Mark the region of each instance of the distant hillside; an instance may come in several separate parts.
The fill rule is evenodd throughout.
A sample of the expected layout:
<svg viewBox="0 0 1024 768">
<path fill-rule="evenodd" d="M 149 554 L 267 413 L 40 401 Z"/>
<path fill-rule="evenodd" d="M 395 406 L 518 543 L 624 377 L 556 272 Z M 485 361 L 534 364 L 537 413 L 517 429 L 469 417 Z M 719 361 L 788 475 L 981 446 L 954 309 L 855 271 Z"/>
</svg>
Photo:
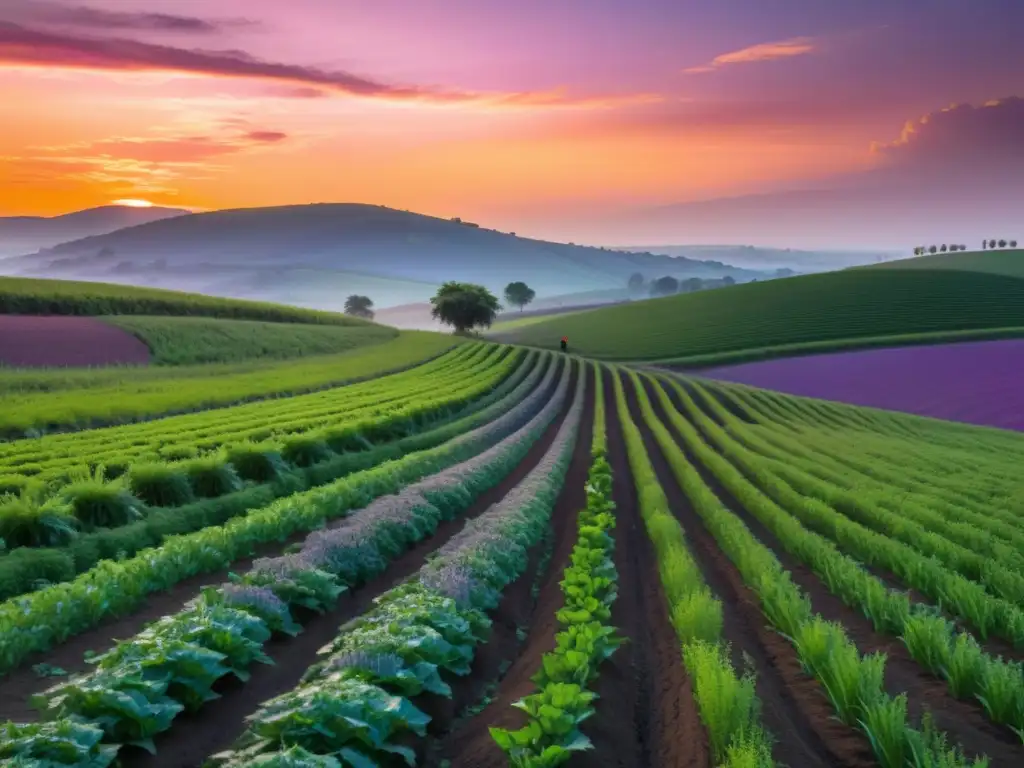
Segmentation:
<svg viewBox="0 0 1024 768">
<path fill-rule="evenodd" d="M 622 246 L 623 250 L 659 254 L 696 260 L 725 262 L 735 267 L 764 271 L 789 270 L 800 273 L 815 273 L 880 262 L 895 258 L 896 254 L 890 251 L 861 251 L 807 250 L 784 248 L 768 248 L 745 245 L 651 245 L 647 246 Z"/>
<path fill-rule="evenodd" d="M 683 258 L 628 253 L 523 238 L 458 221 L 437 218 L 376 206 L 353 204 L 320 204 L 216 211 L 169 219 L 68 243 L 0 263 L 6 273 L 107 281 L 195 291 L 225 296 L 282 301 L 303 306 L 337 309 L 349 293 L 366 293 L 381 308 L 427 300 L 440 282 L 453 279 L 481 283 L 498 293 L 511 280 L 523 280 L 536 290 L 539 297 L 622 288 L 632 273 L 639 272 L 652 279 L 661 276 L 732 277 L 740 283 L 766 274 Z"/>
<path fill-rule="evenodd" d="M 936 269 L 981 272 L 1017 277 L 1024 277 L 1024 249 L 1001 249 L 997 250 L 969 251 L 921 256 L 893 261 L 873 266 L 872 268 L 901 269 Z"/>
<path fill-rule="evenodd" d="M 561 336 L 569 336 L 571 352 L 613 360 L 684 361 L 695 366 L 848 347 L 893 345 L 969 337 L 1024 336 L 1024 281 L 994 274 L 946 269 L 857 269 L 768 281 L 635 302 L 558 316 L 493 335 L 496 340 L 556 349 Z"/>
<path fill-rule="evenodd" d="M 137 208 L 122 206 L 105 206 L 52 217 L 0 217 L 0 258 L 25 254 L 66 242 L 92 236 L 106 234 L 124 228 L 189 214 L 186 210 L 159 207 Z"/>
</svg>

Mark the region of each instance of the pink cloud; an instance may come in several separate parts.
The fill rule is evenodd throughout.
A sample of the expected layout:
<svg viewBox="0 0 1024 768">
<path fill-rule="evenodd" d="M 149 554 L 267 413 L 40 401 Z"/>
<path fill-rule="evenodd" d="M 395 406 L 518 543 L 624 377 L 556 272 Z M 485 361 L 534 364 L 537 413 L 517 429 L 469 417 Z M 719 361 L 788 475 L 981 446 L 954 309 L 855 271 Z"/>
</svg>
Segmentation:
<svg viewBox="0 0 1024 768">
<path fill-rule="evenodd" d="M 817 50 L 817 45 L 813 39 L 808 37 L 796 37 L 788 40 L 758 44 L 717 56 L 710 63 L 683 70 L 688 74 L 696 74 L 712 72 L 730 65 L 770 61 L 809 54 Z"/>
</svg>

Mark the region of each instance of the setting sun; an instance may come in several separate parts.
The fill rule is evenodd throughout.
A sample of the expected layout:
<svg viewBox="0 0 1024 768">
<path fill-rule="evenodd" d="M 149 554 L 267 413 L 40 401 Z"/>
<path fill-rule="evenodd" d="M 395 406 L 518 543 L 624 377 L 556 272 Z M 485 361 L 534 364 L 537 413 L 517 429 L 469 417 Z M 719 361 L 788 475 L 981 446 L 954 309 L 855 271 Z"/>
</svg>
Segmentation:
<svg viewBox="0 0 1024 768">
<path fill-rule="evenodd" d="M 112 205 L 139 208 L 146 208 L 153 207 L 153 203 L 140 199 L 120 199 L 113 201 Z"/>
</svg>

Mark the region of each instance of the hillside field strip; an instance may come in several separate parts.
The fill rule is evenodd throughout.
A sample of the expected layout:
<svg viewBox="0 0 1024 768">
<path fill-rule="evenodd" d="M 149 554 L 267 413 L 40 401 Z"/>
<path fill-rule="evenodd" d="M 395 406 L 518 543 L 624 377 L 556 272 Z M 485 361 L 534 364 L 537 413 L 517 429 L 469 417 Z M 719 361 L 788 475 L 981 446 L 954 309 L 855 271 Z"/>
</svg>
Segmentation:
<svg viewBox="0 0 1024 768">
<path fill-rule="evenodd" d="M 571 352 L 608 361 L 670 362 L 698 367 L 831 350 L 878 346 L 898 346 L 972 339 L 1024 337 L 1024 280 L 997 274 L 947 269 L 855 269 L 757 282 L 550 317 L 497 335 L 501 342 L 556 349 L 562 336 L 568 336 Z"/>
<path fill-rule="evenodd" d="M 467 341 L 400 370 L 352 384 L 134 423 L 12 440 L 0 449 L 0 668 L 0 763 L 14 767 L 279 768 L 487 768 L 567 765 L 571 768 L 975 768 L 1024 766 L 1024 489 L 1018 479 L 1024 435 L 788 395 L 660 371 L 639 370 L 542 350 Z"/>
</svg>

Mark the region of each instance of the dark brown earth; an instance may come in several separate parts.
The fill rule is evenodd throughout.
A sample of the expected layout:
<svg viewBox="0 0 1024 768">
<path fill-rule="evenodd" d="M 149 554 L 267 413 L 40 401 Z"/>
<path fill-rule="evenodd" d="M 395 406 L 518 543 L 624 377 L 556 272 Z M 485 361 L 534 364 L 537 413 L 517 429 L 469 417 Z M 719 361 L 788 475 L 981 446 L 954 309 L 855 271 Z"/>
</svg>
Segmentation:
<svg viewBox="0 0 1024 768">
<path fill-rule="evenodd" d="M 867 740 L 857 731 L 837 721 L 831 706 L 819 684 L 804 672 L 793 647 L 786 639 L 769 628 L 755 594 L 745 584 L 739 572 L 721 549 L 680 487 L 653 435 L 644 423 L 632 382 L 626 379 L 626 393 L 633 420 L 641 429 L 647 451 L 670 506 L 684 528 L 687 541 L 708 585 L 721 601 L 723 608 L 723 639 L 731 646 L 734 668 L 743 670 L 745 656 L 752 660 L 757 680 L 757 694 L 763 705 L 762 723 L 777 738 L 772 752 L 776 760 L 790 766 L 830 768 L 841 766 L 870 766 L 876 763 Z"/>
<path fill-rule="evenodd" d="M 59 316 L 0 315 L 0 366 L 23 367 L 78 367 L 129 364 L 143 365 L 149 362 L 151 352 L 144 342 L 124 330 L 90 317 Z"/>
<path fill-rule="evenodd" d="M 910 655 L 901 640 L 877 632 L 870 620 L 832 594 L 810 568 L 787 551 L 780 540 L 743 507 L 738 501 L 686 447 L 681 437 L 664 418 L 666 424 L 694 467 L 698 469 L 705 483 L 726 507 L 738 515 L 760 542 L 772 550 L 781 563 L 790 573 L 794 581 L 809 597 L 814 610 L 827 620 L 841 624 L 861 654 L 881 652 L 887 655 L 885 689 L 893 696 L 905 691 L 908 698 L 908 710 L 912 720 L 918 722 L 924 711 L 930 711 L 937 726 L 948 734 L 951 744 L 960 744 L 968 755 L 987 755 L 994 765 L 1024 764 L 1024 751 L 1019 738 L 1008 728 L 994 724 L 986 718 L 980 703 L 958 700 L 949 695 L 946 683 L 927 672 Z M 687 414 L 686 408 L 671 388 L 665 388 L 675 407 L 683 415 Z M 657 413 L 663 414 L 657 400 L 649 389 Z"/>
</svg>

